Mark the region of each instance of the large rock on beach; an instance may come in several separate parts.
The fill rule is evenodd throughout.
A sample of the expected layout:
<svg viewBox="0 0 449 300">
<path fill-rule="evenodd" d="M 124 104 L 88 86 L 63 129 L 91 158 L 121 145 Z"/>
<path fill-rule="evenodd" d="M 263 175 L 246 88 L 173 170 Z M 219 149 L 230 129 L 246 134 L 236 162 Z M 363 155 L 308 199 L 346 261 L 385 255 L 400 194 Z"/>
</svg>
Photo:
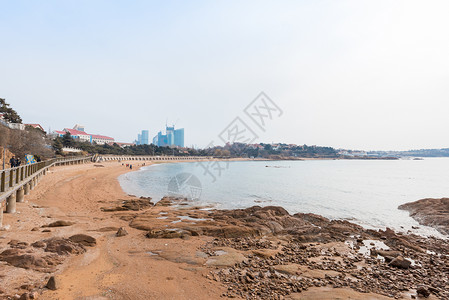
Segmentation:
<svg viewBox="0 0 449 300">
<path fill-rule="evenodd" d="M 410 267 L 411 263 L 412 262 L 406 259 L 401 256 L 398 256 L 392 260 L 389 264 L 391 266 L 403 269 L 407 269 Z"/>
<path fill-rule="evenodd" d="M 53 222 L 47 225 L 41 226 L 44 227 L 59 227 L 70 226 L 76 223 L 73 222 L 61 220 L 59 220 L 54 222 Z"/>
<path fill-rule="evenodd" d="M 96 239 L 88 235 L 84 234 L 77 234 L 70 237 L 69 238 L 70 241 L 86 246 L 92 247 L 96 245 Z"/>
<path fill-rule="evenodd" d="M 439 231 L 444 234 L 449 234 L 449 198 L 445 198 L 437 199 L 428 198 L 408 203 L 398 206 L 399 209 L 408 211 L 411 217 L 418 221 L 421 225 L 430 226 L 435 228 Z"/>
<path fill-rule="evenodd" d="M 57 255 L 47 255 L 39 256 L 41 255 L 27 253 L 20 249 L 15 248 L 11 248 L 3 251 L 0 255 L 0 261 L 5 261 L 10 265 L 16 267 L 26 269 L 30 269 L 42 272 L 54 272 L 56 265 L 61 263 L 63 259 Z"/>
<path fill-rule="evenodd" d="M 86 251 L 83 245 L 80 243 L 69 240 L 71 239 L 59 238 L 52 238 L 43 241 L 46 245 L 45 249 L 43 249 L 47 252 L 51 252 L 56 253 L 60 255 L 73 254 L 80 254 L 85 252 Z"/>
<path fill-rule="evenodd" d="M 51 276 L 48 281 L 46 285 L 46 289 L 47 288 L 51 290 L 56 290 L 58 289 L 60 284 L 59 285 L 59 281 L 56 276 Z"/>
</svg>

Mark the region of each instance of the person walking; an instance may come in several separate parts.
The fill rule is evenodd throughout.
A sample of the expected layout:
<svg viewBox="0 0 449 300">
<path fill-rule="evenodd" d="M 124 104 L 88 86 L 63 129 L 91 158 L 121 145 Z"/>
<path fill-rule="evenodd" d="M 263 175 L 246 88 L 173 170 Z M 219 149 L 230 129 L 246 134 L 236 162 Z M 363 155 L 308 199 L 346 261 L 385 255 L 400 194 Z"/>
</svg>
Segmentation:
<svg viewBox="0 0 449 300">
<path fill-rule="evenodd" d="M 16 166 L 16 160 L 15 156 L 12 156 L 11 160 L 10 158 L 10 164 L 11 168 L 17 167 Z"/>
</svg>

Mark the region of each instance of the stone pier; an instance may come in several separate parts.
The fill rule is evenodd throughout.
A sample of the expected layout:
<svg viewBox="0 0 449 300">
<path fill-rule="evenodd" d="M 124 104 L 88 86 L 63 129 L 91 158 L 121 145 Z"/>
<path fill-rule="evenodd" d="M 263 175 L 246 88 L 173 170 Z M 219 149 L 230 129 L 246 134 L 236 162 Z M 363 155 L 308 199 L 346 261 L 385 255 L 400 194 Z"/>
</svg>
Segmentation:
<svg viewBox="0 0 449 300">
<path fill-rule="evenodd" d="M 0 202 L 0 229 L 3 225 L 3 202 Z"/>
<path fill-rule="evenodd" d="M 25 185 L 24 183 L 24 195 L 28 195 L 30 191 L 30 183 L 26 183 Z"/>
<path fill-rule="evenodd" d="M 16 211 L 16 195 L 17 194 L 13 193 L 6 199 L 6 213 L 15 213 Z"/>
<path fill-rule="evenodd" d="M 16 202 L 20 202 L 18 203 L 24 202 L 24 187 L 19 188 L 16 192 Z"/>
</svg>

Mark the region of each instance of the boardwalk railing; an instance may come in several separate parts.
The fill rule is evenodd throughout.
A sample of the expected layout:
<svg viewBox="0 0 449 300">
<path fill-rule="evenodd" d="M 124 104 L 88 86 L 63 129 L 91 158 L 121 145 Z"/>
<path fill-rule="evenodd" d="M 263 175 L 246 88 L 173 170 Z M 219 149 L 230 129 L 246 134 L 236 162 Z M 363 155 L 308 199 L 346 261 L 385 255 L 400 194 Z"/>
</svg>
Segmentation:
<svg viewBox="0 0 449 300">
<path fill-rule="evenodd" d="M 93 159 L 90 155 L 89 157 L 63 158 L 58 158 L 12 168 L 7 169 L 0 171 L 0 227 L 2 224 L 3 214 L 3 210 L 6 201 L 6 213 L 14 213 L 16 208 L 16 202 L 23 202 L 24 196 L 28 194 L 30 190 L 32 190 L 42 176 L 46 174 L 48 168 L 55 166 L 77 164 L 89 162 Z"/>
<path fill-rule="evenodd" d="M 134 155 L 135 156 L 129 155 L 99 155 L 94 157 L 95 162 L 110 161 L 173 161 L 196 160 L 209 160 L 213 158 L 209 156 L 163 156 L 165 155 L 157 156 L 144 156 L 138 155 L 140 156 Z"/>
</svg>

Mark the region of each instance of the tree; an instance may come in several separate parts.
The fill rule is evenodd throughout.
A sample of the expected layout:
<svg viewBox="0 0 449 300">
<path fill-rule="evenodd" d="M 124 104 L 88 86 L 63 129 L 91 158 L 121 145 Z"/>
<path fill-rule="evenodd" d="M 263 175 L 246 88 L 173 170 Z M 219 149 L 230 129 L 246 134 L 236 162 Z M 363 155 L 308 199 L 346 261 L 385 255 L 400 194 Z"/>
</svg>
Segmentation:
<svg viewBox="0 0 449 300">
<path fill-rule="evenodd" d="M 62 142 L 63 146 L 72 146 L 74 143 L 74 141 L 69 132 L 66 132 L 64 136 L 62 138 Z"/>
<path fill-rule="evenodd" d="M 0 99 L 0 114 L 3 114 L 3 118 L 9 122 L 12 123 L 22 123 L 22 119 L 14 109 L 12 109 L 8 103 L 6 103 L 5 99 L 1 98 Z"/>
<path fill-rule="evenodd" d="M 62 138 L 58 137 L 53 141 L 53 149 L 55 150 L 56 154 L 61 155 L 62 155 L 62 149 L 63 147 Z"/>
</svg>

